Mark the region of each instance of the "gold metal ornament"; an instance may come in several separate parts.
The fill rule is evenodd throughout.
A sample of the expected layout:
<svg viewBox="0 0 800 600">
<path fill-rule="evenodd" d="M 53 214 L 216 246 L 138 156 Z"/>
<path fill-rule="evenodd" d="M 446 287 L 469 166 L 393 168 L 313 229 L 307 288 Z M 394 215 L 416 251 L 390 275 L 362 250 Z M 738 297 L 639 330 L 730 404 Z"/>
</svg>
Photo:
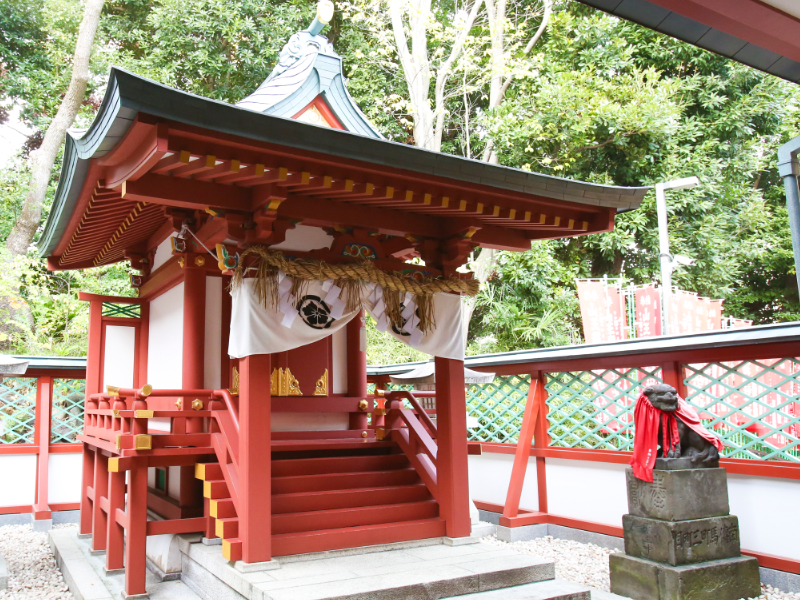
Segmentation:
<svg viewBox="0 0 800 600">
<path fill-rule="evenodd" d="M 232 369 L 232 380 L 231 387 L 227 390 L 233 396 L 238 396 L 239 392 L 239 373 L 237 367 L 234 366 Z"/>
<path fill-rule="evenodd" d="M 366 438 L 368 434 L 367 431 L 362 431 L 361 437 L 364 438 Z"/>
<path fill-rule="evenodd" d="M 197 411 L 203 410 L 204 405 L 202 400 L 198 399 L 194 399 L 196 400 L 193 400 L 191 406 L 192 410 Z"/>
<path fill-rule="evenodd" d="M 359 403 L 358 406 L 360 410 L 365 411 L 367 410 L 368 406 L 368 402 L 366 399 L 362 399 Z"/>
<path fill-rule="evenodd" d="M 323 374 L 316 383 L 315 387 L 314 396 L 328 396 L 328 369 L 325 369 Z"/>
<path fill-rule="evenodd" d="M 289 369 L 277 368 L 273 370 L 271 377 L 271 395 L 276 397 L 285 396 L 301 396 L 303 395 L 300 389 L 298 380 L 294 377 Z"/>
<path fill-rule="evenodd" d="M 152 385 L 148 384 L 145 384 L 140 391 L 140 395 L 147 397 L 152 393 Z"/>
<path fill-rule="evenodd" d="M 204 256 L 200 255 L 199 255 L 195 257 L 194 261 L 196 266 L 201 267 L 205 265 L 206 260 Z"/>
<path fill-rule="evenodd" d="M 178 398 L 178 400 L 176 400 L 175 405 L 176 406 L 178 410 L 182 410 L 182 398 Z"/>
<path fill-rule="evenodd" d="M 106 388 L 106 395 L 110 396 L 111 397 L 119 397 L 119 394 L 120 388 L 116 386 L 107 385 Z"/>
<path fill-rule="evenodd" d="M 185 262 L 185 257 L 181 256 L 178 260 L 178 263 L 181 269 L 185 267 L 186 260 Z"/>
</svg>

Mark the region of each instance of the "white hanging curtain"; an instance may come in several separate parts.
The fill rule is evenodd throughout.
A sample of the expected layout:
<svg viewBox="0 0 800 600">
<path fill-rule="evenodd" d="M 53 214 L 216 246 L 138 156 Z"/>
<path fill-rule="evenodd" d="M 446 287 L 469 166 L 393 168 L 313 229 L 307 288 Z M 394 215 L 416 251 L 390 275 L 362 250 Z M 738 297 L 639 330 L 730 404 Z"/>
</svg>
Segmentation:
<svg viewBox="0 0 800 600">
<path fill-rule="evenodd" d="M 306 345 L 327 337 L 343 327 L 356 315 L 358 311 L 347 311 L 343 291 L 334 284 L 333 280 L 311 281 L 301 297 L 296 299 L 290 295 L 291 279 L 280 272 L 278 285 L 279 301 L 275 308 L 266 308 L 258 301 L 254 279 L 244 279 L 241 286 L 231 292 L 232 300 L 231 327 L 228 352 L 231 357 L 238 358 L 255 354 L 268 354 L 286 351 Z M 435 326 L 424 334 L 418 327 L 418 314 L 413 295 L 407 293 L 403 305 L 403 327 L 392 326 L 386 315 L 382 291 L 379 285 L 369 283 L 363 286 L 360 303 L 375 320 L 380 331 L 387 331 L 400 341 L 418 350 L 434 356 L 464 360 L 460 298 L 457 294 L 438 293 L 433 296 L 433 311 Z"/>
</svg>

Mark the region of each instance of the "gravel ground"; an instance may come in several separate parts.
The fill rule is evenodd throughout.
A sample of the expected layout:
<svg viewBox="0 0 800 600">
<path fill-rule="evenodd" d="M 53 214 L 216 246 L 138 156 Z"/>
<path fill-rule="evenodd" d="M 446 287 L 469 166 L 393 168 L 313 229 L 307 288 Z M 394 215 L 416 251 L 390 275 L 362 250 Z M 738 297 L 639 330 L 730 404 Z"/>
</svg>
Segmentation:
<svg viewBox="0 0 800 600">
<path fill-rule="evenodd" d="M 554 538 L 549 536 L 529 541 L 508 543 L 500 540 L 495 536 L 489 536 L 481 540 L 495 546 L 509 547 L 520 552 L 555 561 L 556 571 L 556 578 L 584 585 L 605 591 L 609 591 L 608 555 L 616 551 L 591 544 Z M 762 594 L 757 600 L 800 600 L 800 594 L 782 592 L 769 586 L 762 586 Z"/>
<path fill-rule="evenodd" d="M 30 525 L 0 525 L 0 554 L 5 558 L 9 574 L 7 590 L 0 591 L 0 600 L 74 600 L 57 566 L 45 532 L 33 532 Z M 75 525 L 55 525 L 56 528 L 76 526 Z"/>
</svg>

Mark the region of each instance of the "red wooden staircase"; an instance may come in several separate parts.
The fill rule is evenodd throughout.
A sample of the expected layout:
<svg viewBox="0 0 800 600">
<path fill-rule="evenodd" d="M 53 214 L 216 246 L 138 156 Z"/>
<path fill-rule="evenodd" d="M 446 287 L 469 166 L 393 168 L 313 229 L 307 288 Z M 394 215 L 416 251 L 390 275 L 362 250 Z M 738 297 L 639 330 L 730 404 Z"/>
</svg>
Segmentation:
<svg viewBox="0 0 800 600">
<path fill-rule="evenodd" d="M 391 441 L 349 442 L 345 440 L 316 441 L 312 444 L 299 443 L 282 445 L 272 454 L 272 484 L 271 513 L 273 556 L 280 556 L 443 536 L 446 524 L 439 517 L 439 506 L 399 446 Z M 197 464 L 196 476 L 204 481 L 204 494 L 210 501 L 210 516 L 215 519 L 214 531 L 223 541 L 223 555 L 229 560 L 240 560 L 242 544 L 238 537 L 238 518 L 220 464 Z"/>
</svg>

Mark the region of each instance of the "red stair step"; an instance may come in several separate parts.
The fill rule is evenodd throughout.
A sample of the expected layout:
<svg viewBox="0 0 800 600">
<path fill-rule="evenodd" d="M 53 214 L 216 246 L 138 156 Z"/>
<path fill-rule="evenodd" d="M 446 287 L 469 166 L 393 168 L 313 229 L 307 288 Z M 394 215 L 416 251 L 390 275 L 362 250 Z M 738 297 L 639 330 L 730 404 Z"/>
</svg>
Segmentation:
<svg viewBox="0 0 800 600">
<path fill-rule="evenodd" d="M 334 473 L 380 471 L 408 468 L 410 463 L 404 454 L 391 455 L 353 456 L 273 460 L 272 465 L 272 477 Z"/>
<path fill-rule="evenodd" d="M 439 518 L 416 521 L 406 521 L 406 522 L 314 531 L 299 533 L 277 534 L 272 537 L 273 556 L 282 556 L 389 543 L 445 536 L 445 522 Z"/>
<path fill-rule="evenodd" d="M 419 477 L 414 469 L 398 469 L 387 471 L 377 471 L 346 473 L 340 473 L 277 477 L 272 477 L 272 494 L 280 494 L 358 488 L 393 486 L 414 484 L 420 481 Z"/>
<path fill-rule="evenodd" d="M 424 484 L 420 483 L 412 485 L 349 489 L 272 495 L 272 515 L 295 512 L 303 512 L 343 508 L 353 508 L 363 506 L 422 501 L 432 499 L 430 493 Z"/>
<path fill-rule="evenodd" d="M 421 502 L 372 506 L 282 514 L 272 516 L 272 530 L 274 534 L 305 532 L 317 530 L 345 528 L 379 524 L 396 523 L 406 521 L 417 521 L 427 519 L 433 519 L 439 517 L 439 506 L 434 500 Z M 228 537 L 220 534 L 220 529 L 218 525 L 217 533 L 218 537 Z"/>
</svg>

